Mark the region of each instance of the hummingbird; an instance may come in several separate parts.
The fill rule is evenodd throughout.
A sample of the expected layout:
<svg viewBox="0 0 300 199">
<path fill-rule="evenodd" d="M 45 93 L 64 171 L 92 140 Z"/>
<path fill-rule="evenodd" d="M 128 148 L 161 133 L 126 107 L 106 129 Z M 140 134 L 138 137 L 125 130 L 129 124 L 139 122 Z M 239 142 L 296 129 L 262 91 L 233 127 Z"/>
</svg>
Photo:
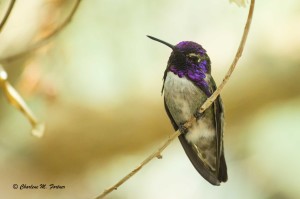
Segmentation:
<svg viewBox="0 0 300 199">
<path fill-rule="evenodd" d="M 228 178 L 227 173 L 227 168 L 224 153 L 223 139 L 224 117 L 224 110 L 222 101 L 219 95 L 212 105 L 202 113 L 198 111 L 201 106 L 212 94 L 216 89 L 216 85 L 211 74 L 211 61 L 205 49 L 197 43 L 190 41 L 183 41 L 174 46 L 162 40 L 146 35 L 151 39 L 161 43 L 171 48 L 172 52 L 169 58 L 163 78 L 163 84 L 161 92 L 164 96 L 164 104 L 166 112 L 175 130 L 180 130 L 179 139 L 184 150 L 191 162 L 195 168 L 203 178 L 213 185 L 220 185 L 221 182 L 226 182 Z M 197 120 L 189 129 L 183 126 L 193 115 Z"/>
</svg>

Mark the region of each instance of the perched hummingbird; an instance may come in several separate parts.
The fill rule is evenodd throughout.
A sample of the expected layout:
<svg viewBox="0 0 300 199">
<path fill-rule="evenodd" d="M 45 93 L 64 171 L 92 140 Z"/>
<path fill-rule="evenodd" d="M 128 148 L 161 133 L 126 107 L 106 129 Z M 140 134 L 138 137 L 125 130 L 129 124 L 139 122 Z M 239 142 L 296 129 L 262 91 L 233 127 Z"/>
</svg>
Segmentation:
<svg viewBox="0 0 300 199">
<path fill-rule="evenodd" d="M 165 109 L 175 130 L 180 130 L 181 132 L 179 139 L 188 157 L 198 172 L 209 182 L 214 185 L 220 185 L 221 182 L 227 182 L 227 168 L 224 155 L 223 138 L 223 126 L 224 116 L 222 100 L 219 96 L 209 108 L 202 113 L 197 111 L 206 100 L 216 89 L 216 85 L 211 75 L 211 62 L 204 48 L 200 45 L 191 41 L 183 41 L 174 46 L 166 42 L 148 35 L 150 39 L 157 41 L 166 45 L 173 50 L 169 58 L 166 70 L 164 71 L 162 93 L 164 92 L 164 101 Z M 191 128 L 187 129 L 183 126 L 192 116 L 196 116 L 197 122 Z"/>
</svg>

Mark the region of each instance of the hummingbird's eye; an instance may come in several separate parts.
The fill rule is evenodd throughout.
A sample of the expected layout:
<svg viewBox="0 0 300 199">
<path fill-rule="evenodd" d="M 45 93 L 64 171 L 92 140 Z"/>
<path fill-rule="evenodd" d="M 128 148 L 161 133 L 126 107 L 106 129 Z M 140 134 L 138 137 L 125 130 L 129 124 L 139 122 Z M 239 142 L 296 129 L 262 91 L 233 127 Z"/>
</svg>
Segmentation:
<svg viewBox="0 0 300 199">
<path fill-rule="evenodd" d="M 200 55 L 193 53 L 188 54 L 187 56 L 189 59 L 190 60 L 194 62 L 195 62 L 199 63 L 201 60 Z"/>
</svg>

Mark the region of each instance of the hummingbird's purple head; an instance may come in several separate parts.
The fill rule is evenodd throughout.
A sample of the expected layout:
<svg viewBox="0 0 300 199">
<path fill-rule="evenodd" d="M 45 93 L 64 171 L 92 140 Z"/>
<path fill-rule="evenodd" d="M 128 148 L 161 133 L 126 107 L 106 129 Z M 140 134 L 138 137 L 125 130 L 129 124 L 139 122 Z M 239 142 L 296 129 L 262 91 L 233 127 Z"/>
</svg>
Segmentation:
<svg viewBox="0 0 300 199">
<path fill-rule="evenodd" d="M 205 74 L 205 73 L 209 73 L 209 75 L 211 71 L 210 64 L 211 63 L 205 49 L 200 45 L 194 42 L 190 41 L 182 41 L 175 46 L 169 58 L 168 64 L 170 68 L 171 71 L 179 71 L 179 76 L 181 71 L 185 73 L 189 76 L 188 73 L 196 73 L 196 75 L 198 71 L 200 71 Z"/>
<path fill-rule="evenodd" d="M 183 41 L 174 46 L 166 42 L 148 35 L 148 37 L 154 40 L 164 44 L 168 46 L 173 50 L 169 58 L 168 63 L 168 67 L 170 71 L 172 71 L 180 76 L 187 76 L 189 72 L 190 74 L 195 72 L 198 73 L 198 71 L 205 74 L 206 73 L 210 74 L 211 72 L 211 66 L 210 68 L 211 63 L 205 49 L 200 45 L 194 42 L 190 41 Z M 196 75 L 198 78 L 197 74 Z"/>
<path fill-rule="evenodd" d="M 173 50 L 169 58 L 168 64 L 167 71 L 171 71 L 180 77 L 185 77 L 195 82 L 196 84 L 205 83 L 204 78 L 205 80 L 206 74 L 210 74 L 211 70 L 210 65 L 211 63 L 205 49 L 200 45 L 194 42 L 190 41 L 183 41 L 174 46 L 166 42 L 151 36 L 148 36 L 149 38 L 164 44 L 168 46 Z"/>
<path fill-rule="evenodd" d="M 167 69 L 165 73 L 165 77 L 167 72 L 171 71 L 172 72 L 181 78 L 184 77 L 192 81 L 197 85 L 205 90 L 210 95 L 207 82 L 205 81 L 206 75 L 211 73 L 211 63 L 205 49 L 200 45 L 194 42 L 190 41 L 183 41 L 174 46 L 166 42 L 151 36 L 147 36 L 154 40 L 164 44 L 168 46 L 173 50 L 169 58 L 168 63 Z"/>
</svg>

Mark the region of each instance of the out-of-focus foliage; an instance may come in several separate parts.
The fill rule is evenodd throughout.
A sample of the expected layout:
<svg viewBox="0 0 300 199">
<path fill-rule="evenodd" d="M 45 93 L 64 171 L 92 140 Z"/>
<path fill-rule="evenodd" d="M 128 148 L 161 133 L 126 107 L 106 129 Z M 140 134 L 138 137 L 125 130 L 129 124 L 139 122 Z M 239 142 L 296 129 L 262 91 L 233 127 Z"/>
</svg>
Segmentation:
<svg viewBox="0 0 300 199">
<path fill-rule="evenodd" d="M 234 3 L 238 5 L 239 6 L 243 6 L 244 8 L 247 2 L 247 0 L 228 0 L 232 3 Z"/>
<path fill-rule="evenodd" d="M 174 44 L 184 40 L 190 40 L 200 43 L 207 50 L 212 62 L 212 73 L 217 83 L 221 82 L 233 58 L 240 40 L 248 10 L 231 5 L 226 1 L 191 0 L 191 1 L 168 0 L 159 2 L 143 0 L 110 1 L 84 0 L 72 22 L 53 42 L 34 53 L 4 64 L 12 84 L 16 86 L 36 113 L 47 125 L 45 135 L 41 140 L 30 136 L 30 124 L 1 97 L 0 102 L 0 144 L 1 198 L 22 198 L 26 199 L 45 198 L 92 198 L 117 181 L 137 165 L 174 131 L 163 108 L 163 98 L 160 94 L 163 73 L 171 50 L 148 39 L 145 35 L 152 35 Z M 228 165 L 229 181 L 219 187 L 211 186 L 195 171 L 177 140 L 162 154 L 164 159 L 153 161 L 108 198 L 156 198 L 184 198 L 231 199 L 250 198 L 279 199 L 284 198 L 295 199 L 300 197 L 297 185 L 299 160 L 296 156 L 300 148 L 297 144 L 300 140 L 298 122 L 300 95 L 300 60 L 299 56 L 300 46 L 300 2 L 295 0 L 284 3 L 280 1 L 257 1 L 253 21 L 244 53 L 231 79 L 222 92 L 226 115 L 225 149 Z M 72 8 L 72 1 L 51 0 L 43 1 L 17 1 L 15 11 L 4 32 L 0 36 L 0 52 L 5 56 L 21 50 L 54 28 Z M 67 186 L 64 190 L 15 190 L 11 187 L 16 183 L 36 184 L 51 183 Z"/>
</svg>

